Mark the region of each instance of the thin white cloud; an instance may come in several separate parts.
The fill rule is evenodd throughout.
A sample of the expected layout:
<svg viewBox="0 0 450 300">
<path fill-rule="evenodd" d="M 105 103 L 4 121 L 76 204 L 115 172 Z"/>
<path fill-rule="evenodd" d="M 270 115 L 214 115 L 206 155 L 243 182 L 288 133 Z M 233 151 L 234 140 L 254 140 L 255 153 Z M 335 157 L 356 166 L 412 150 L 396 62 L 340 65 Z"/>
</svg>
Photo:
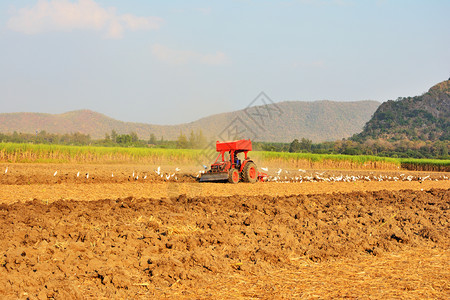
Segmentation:
<svg viewBox="0 0 450 300">
<path fill-rule="evenodd" d="M 8 21 L 7 25 L 9 29 L 27 34 L 35 34 L 52 31 L 68 31 L 80 29 L 87 30 L 95 30 L 101 32 L 108 38 L 121 38 L 126 30 L 147 30 L 156 29 L 160 27 L 163 21 L 160 17 L 140 17 L 129 14 L 118 15 L 114 7 L 103 8 L 92 0 L 80 0 L 76 2 L 71 2 L 67 0 L 39 0 L 34 6 L 19 9 L 14 12 L 12 17 Z"/>
<path fill-rule="evenodd" d="M 219 51 L 215 53 L 211 54 L 204 54 L 193 51 L 183 50 L 179 50 L 171 49 L 166 46 L 160 44 L 156 44 L 151 47 L 152 54 L 159 60 L 171 64 L 179 65 L 189 63 L 198 63 L 210 65 L 219 65 L 223 64 L 227 62 L 227 58 L 225 53 Z"/>
</svg>

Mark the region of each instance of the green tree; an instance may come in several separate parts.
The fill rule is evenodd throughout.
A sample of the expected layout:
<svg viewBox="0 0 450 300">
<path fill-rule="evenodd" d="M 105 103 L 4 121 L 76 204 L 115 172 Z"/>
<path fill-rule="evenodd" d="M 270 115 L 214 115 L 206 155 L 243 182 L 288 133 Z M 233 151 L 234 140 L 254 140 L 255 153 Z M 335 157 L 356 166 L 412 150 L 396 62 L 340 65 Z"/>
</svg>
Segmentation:
<svg viewBox="0 0 450 300">
<path fill-rule="evenodd" d="M 117 141 L 117 137 L 118 135 L 116 131 L 114 130 L 112 130 L 111 133 L 111 138 L 112 142 L 116 143 Z"/>
<path fill-rule="evenodd" d="M 305 150 L 309 152 L 311 151 L 312 143 L 312 141 L 308 139 L 304 138 L 302 138 L 300 143 L 299 144 L 300 149 Z"/>
<path fill-rule="evenodd" d="M 132 140 L 132 138 L 131 136 L 127 134 L 122 134 L 124 135 L 117 135 L 116 140 L 117 143 L 123 145 L 127 145 L 131 144 Z"/>
<path fill-rule="evenodd" d="M 197 146 L 197 142 L 196 135 L 195 135 L 193 130 L 191 130 L 189 138 L 188 147 L 192 149 L 196 148 Z"/>
<path fill-rule="evenodd" d="M 132 132 L 129 134 L 131 138 L 131 142 L 133 143 L 137 143 L 139 140 L 138 136 L 136 132 Z"/>
<path fill-rule="evenodd" d="M 149 141 L 149 144 L 155 145 L 157 143 L 156 138 L 156 136 L 152 133 L 151 133 Z"/>
<path fill-rule="evenodd" d="M 300 144 L 298 140 L 299 139 L 294 139 L 291 143 L 289 148 L 289 152 L 293 153 L 301 151 L 300 150 Z"/>
<path fill-rule="evenodd" d="M 188 146 L 188 141 L 185 135 L 180 131 L 180 134 L 176 142 L 176 147 L 180 149 L 186 149 Z"/>
</svg>

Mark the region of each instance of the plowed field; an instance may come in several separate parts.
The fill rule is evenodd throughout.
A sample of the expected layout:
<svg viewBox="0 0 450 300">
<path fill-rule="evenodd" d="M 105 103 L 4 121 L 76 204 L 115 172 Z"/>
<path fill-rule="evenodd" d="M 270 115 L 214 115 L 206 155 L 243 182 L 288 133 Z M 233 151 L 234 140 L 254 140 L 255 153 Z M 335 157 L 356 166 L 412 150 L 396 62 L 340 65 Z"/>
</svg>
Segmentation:
<svg viewBox="0 0 450 300">
<path fill-rule="evenodd" d="M 447 173 L 424 173 L 307 170 L 282 172 L 275 170 L 270 174 L 272 182 L 248 184 L 197 183 L 195 172 L 169 170 L 165 172 L 136 166 L 50 165 L 4 165 L 0 180 L 0 297 L 25 299 L 116 298 L 337 298 L 379 299 L 396 298 L 424 298 L 447 299 L 450 294 L 450 185 Z"/>
</svg>

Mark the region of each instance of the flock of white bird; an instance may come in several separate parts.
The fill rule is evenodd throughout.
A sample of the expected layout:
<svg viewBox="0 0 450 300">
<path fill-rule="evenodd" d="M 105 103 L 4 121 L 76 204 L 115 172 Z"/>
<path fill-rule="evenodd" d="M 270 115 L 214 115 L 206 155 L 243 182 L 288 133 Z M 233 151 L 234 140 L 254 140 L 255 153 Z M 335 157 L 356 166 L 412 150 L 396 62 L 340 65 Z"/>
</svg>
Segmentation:
<svg viewBox="0 0 450 300">
<path fill-rule="evenodd" d="M 155 171 L 154 169 L 155 174 L 165 180 L 169 180 L 173 179 L 174 180 L 178 180 L 177 173 L 182 170 L 181 169 L 177 167 L 174 173 L 167 173 L 162 171 L 160 167 L 158 167 Z M 131 176 L 134 180 L 138 180 L 140 178 L 144 180 L 148 178 L 148 172 L 144 172 L 141 177 L 137 172 L 133 171 L 131 175 Z M 76 174 L 76 178 L 84 177 L 89 180 L 89 173 L 82 174 L 79 170 Z M 58 170 L 57 170 L 52 174 L 55 178 L 58 174 Z M 4 174 L 8 174 L 8 167 L 5 168 Z M 114 172 L 111 173 L 111 178 L 114 178 Z"/>
<path fill-rule="evenodd" d="M 267 176 L 266 181 L 279 182 L 345 182 L 368 181 L 417 181 L 422 182 L 426 180 L 447 180 L 450 178 L 442 174 L 439 178 L 432 179 L 429 175 L 423 177 L 401 174 L 397 176 L 383 175 L 342 175 L 344 174 L 337 175 L 323 176 L 328 171 L 320 172 L 315 172 L 310 175 L 290 175 L 290 172 L 287 170 L 278 169 L 275 176 Z M 302 173 L 306 173 L 306 170 L 298 169 L 298 172 Z M 269 169 L 266 168 L 260 168 L 266 171 Z"/>
<path fill-rule="evenodd" d="M 401 174 L 397 176 L 383 175 L 344 175 L 342 174 L 338 175 L 323 176 L 328 171 L 320 172 L 314 172 L 309 175 L 300 175 L 297 173 L 306 173 L 306 170 L 300 169 L 292 174 L 287 170 L 279 169 L 273 173 L 277 175 L 268 175 L 263 179 L 270 182 L 279 182 L 283 183 L 296 182 L 300 183 L 305 182 L 345 182 L 368 181 L 417 181 L 422 182 L 426 180 L 449 180 L 449 177 L 442 175 L 437 178 L 432 179 L 429 175 L 424 177 Z M 177 167 L 174 172 L 164 172 L 159 165 L 154 173 L 165 181 L 171 180 L 175 181 L 179 180 L 177 174 L 182 170 Z M 137 172 L 133 171 L 131 176 L 135 181 L 140 179 L 145 180 L 148 178 L 148 173 L 143 173 L 141 177 Z M 198 179 L 206 170 L 201 170 L 195 173 Z M 261 167 L 261 170 L 267 172 L 270 170 L 266 167 Z M 89 173 L 85 173 L 82 177 L 89 178 Z M 53 174 L 54 178 L 58 175 L 57 169 Z M 8 167 L 5 168 L 4 174 L 8 174 Z M 79 170 L 76 175 L 78 179 L 81 174 Z M 111 173 L 111 177 L 114 178 L 114 173 Z"/>
<path fill-rule="evenodd" d="M 345 182 L 368 181 L 417 181 L 422 182 L 426 180 L 449 180 L 449 177 L 445 175 L 441 175 L 440 177 L 432 179 L 429 175 L 423 177 L 401 174 L 397 176 L 383 175 L 345 175 L 341 174 L 337 176 L 336 175 L 324 176 L 327 171 L 321 172 L 315 172 L 310 175 L 298 175 L 298 173 L 307 173 L 307 171 L 303 169 L 299 169 L 295 172 L 290 171 L 279 168 L 278 171 L 273 172 L 277 175 L 267 175 L 264 179 L 264 181 L 285 183 L 294 182 L 302 183 L 303 182 Z M 201 170 L 196 173 L 197 178 L 206 171 Z M 270 170 L 266 167 L 259 168 L 265 172 Z M 290 173 L 297 173 L 293 175 Z"/>
</svg>

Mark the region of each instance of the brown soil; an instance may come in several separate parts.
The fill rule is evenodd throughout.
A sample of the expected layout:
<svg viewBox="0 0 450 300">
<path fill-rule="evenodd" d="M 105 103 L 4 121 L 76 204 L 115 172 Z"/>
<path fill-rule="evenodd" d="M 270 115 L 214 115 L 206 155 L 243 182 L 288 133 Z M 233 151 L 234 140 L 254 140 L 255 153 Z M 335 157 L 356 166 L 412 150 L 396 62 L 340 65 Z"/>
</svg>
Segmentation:
<svg viewBox="0 0 450 300">
<path fill-rule="evenodd" d="M 191 183 L 197 181 L 203 168 L 188 166 L 175 167 L 166 165 L 160 166 L 156 165 L 114 164 L 108 165 L 98 164 L 13 164 L 0 163 L 0 185 L 60 184 L 81 184 L 102 183 L 109 184 L 137 182 L 142 183 L 160 183 L 164 182 Z M 402 170 L 393 171 L 373 170 L 310 170 L 269 168 L 267 182 L 367 182 L 376 181 L 381 182 L 392 181 L 399 182 L 449 180 L 450 172 L 417 172 Z"/>
<path fill-rule="evenodd" d="M 136 182 L 154 183 L 155 182 L 196 182 L 196 173 L 177 172 L 174 167 L 163 166 L 157 175 L 158 166 L 136 165 L 106 165 L 86 164 L 82 165 L 72 164 L 0 164 L 0 184 L 5 185 L 55 184 L 59 184 L 63 183 L 76 184 L 106 183 L 110 184 Z"/>
<path fill-rule="evenodd" d="M 0 297 L 25 299 L 112 298 L 147 298 L 151 297 L 190 298 L 295 298 L 447 298 L 450 292 L 450 222 L 450 190 L 448 180 L 404 182 L 334 182 L 231 184 L 202 184 L 194 182 L 174 183 L 167 182 L 87 183 L 66 182 L 49 184 L 2 184 L 0 194 L 0 258 Z M 37 200 L 23 202 L 27 196 Z"/>
<path fill-rule="evenodd" d="M 164 166 L 160 167 L 160 175 L 155 174 L 158 166 L 119 165 L 27 164 L 13 164 L 8 166 L 0 165 L 1 170 L 8 167 L 7 173 L 2 172 L 0 176 L 0 202 L 11 203 L 18 201 L 30 201 L 37 199 L 49 203 L 59 200 L 85 200 L 112 199 L 123 198 L 131 196 L 137 198 L 152 198 L 173 197 L 184 193 L 189 197 L 202 196 L 263 195 L 284 196 L 304 194 L 363 191 L 398 190 L 408 189 L 415 190 L 427 190 L 433 188 L 450 189 L 450 173 L 416 172 L 397 171 L 393 172 L 381 171 L 329 170 L 308 170 L 301 172 L 294 170 L 284 170 L 277 176 L 278 169 L 269 171 L 271 181 L 262 183 L 250 184 L 240 183 L 236 185 L 217 183 L 205 183 L 199 184 L 197 180 L 198 172 L 193 172 L 194 168 L 190 167 L 182 167 L 180 172 L 175 171 L 175 167 Z M 356 178 L 355 181 L 346 182 L 342 181 L 328 181 L 324 179 L 338 179 L 340 178 Z M 286 182 L 285 177 L 293 180 Z M 57 171 L 56 177 L 52 175 Z"/>
</svg>

